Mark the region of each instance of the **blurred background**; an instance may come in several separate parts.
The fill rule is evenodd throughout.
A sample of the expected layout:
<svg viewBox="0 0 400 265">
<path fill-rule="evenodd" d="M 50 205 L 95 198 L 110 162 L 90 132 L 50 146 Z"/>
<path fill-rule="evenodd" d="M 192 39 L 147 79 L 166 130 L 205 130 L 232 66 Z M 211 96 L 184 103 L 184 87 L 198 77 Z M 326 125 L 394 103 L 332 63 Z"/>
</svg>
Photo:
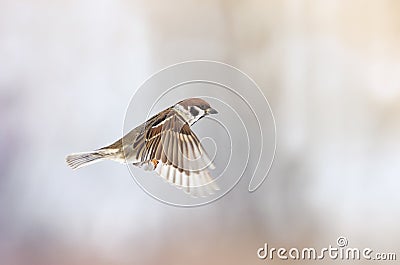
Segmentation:
<svg viewBox="0 0 400 265">
<path fill-rule="evenodd" d="M 395 0 L 309 1 L 284 0 L 212 1 L 91 1 L 85 0 L 61 1 L 0 0 L 0 264 L 269 264 L 286 262 L 277 259 L 262 261 L 257 258 L 257 249 L 267 243 L 272 247 L 310 247 L 321 248 L 335 245 L 338 236 L 346 236 L 350 247 L 371 248 L 378 252 L 395 252 L 400 242 L 400 179 L 400 2 Z M 74 172 L 64 162 L 65 154 L 97 148 L 120 137 L 126 108 L 135 89 L 153 73 L 171 64 L 194 59 L 209 59 L 231 64 L 251 76 L 259 85 L 271 104 L 277 124 L 277 157 L 266 182 L 256 193 L 232 192 L 220 200 L 205 207 L 186 209 L 167 206 L 146 195 L 133 181 L 125 167 L 116 163 L 106 162 Z M 239 183 L 239 189 L 247 189 L 248 179 Z M 316 263 L 330 264 L 338 262 L 327 259 Z M 357 264 L 372 263 L 358 260 Z M 296 261 L 304 265 L 310 261 Z"/>
</svg>

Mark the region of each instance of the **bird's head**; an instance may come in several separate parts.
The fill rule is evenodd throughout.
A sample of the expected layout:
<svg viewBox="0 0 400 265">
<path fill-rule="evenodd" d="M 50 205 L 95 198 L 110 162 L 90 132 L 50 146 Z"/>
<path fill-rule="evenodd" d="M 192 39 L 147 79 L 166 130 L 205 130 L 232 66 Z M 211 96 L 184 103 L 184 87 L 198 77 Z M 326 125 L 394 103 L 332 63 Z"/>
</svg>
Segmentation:
<svg viewBox="0 0 400 265">
<path fill-rule="evenodd" d="M 185 119 L 185 121 L 190 125 L 191 125 L 198 121 L 200 119 L 208 115 L 213 114 L 217 114 L 218 112 L 210 106 L 210 104 L 204 100 L 199 98 L 191 98 L 180 101 L 172 107 Z"/>
</svg>

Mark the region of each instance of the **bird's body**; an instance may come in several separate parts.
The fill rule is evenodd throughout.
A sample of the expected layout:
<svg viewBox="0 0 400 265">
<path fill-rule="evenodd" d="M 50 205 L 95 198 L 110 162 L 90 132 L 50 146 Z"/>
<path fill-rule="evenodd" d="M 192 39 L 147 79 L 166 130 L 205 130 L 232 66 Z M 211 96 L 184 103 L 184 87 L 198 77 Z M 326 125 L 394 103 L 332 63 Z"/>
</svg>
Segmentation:
<svg viewBox="0 0 400 265">
<path fill-rule="evenodd" d="M 132 130 L 120 139 L 110 145 L 91 152 L 78 153 L 67 156 L 66 160 L 69 166 L 75 169 L 107 159 L 122 163 L 131 164 L 149 170 L 154 170 L 167 181 L 176 186 L 195 196 L 203 196 L 213 193 L 218 188 L 207 169 L 214 167 L 206 152 L 195 134 L 189 127 L 206 115 L 218 113 L 205 101 L 198 98 L 190 98 L 177 103 L 173 106 L 162 111 Z"/>
</svg>

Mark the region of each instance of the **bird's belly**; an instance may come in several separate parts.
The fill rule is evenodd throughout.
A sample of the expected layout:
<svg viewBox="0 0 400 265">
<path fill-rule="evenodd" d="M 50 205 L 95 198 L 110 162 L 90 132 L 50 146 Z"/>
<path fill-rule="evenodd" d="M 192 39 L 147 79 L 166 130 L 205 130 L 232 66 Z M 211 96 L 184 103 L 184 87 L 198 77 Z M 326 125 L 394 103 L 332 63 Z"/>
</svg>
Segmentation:
<svg viewBox="0 0 400 265">
<path fill-rule="evenodd" d="M 128 164 L 133 164 L 141 162 L 137 157 L 137 152 L 132 147 L 132 145 L 128 145 L 130 146 L 125 147 L 121 155 L 118 159 L 122 161 L 119 162 L 123 163 Z"/>
</svg>

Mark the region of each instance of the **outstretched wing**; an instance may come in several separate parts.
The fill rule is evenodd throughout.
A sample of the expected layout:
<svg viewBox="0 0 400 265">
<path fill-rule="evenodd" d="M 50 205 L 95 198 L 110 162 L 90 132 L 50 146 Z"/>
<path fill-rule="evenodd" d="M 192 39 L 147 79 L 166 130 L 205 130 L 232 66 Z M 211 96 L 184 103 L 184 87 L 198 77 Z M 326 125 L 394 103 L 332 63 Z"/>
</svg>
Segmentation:
<svg viewBox="0 0 400 265">
<path fill-rule="evenodd" d="M 137 149 L 137 159 L 144 164 L 153 162 L 157 173 L 167 181 L 173 184 L 194 196 L 205 196 L 213 193 L 218 188 L 207 169 L 213 169 L 214 167 L 205 150 L 197 137 L 180 115 L 170 108 L 162 112 L 158 115 L 150 119 L 144 126 L 144 132 L 136 140 L 133 147 Z"/>
</svg>

